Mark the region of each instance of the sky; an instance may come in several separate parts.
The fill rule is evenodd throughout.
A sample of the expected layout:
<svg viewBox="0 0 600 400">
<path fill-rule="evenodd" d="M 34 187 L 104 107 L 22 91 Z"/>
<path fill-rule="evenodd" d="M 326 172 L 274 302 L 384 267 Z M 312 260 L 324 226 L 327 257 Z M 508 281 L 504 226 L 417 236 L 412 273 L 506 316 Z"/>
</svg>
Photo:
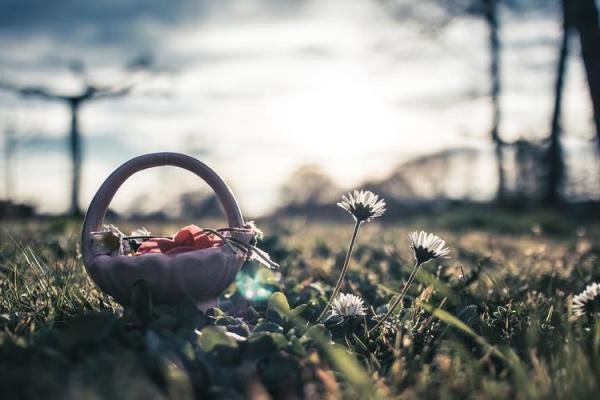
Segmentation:
<svg viewBox="0 0 600 400">
<path fill-rule="evenodd" d="M 144 152 L 179 151 L 194 155 L 214 168 L 232 187 L 244 211 L 252 216 L 267 212 L 278 203 L 278 188 L 299 166 L 317 164 L 342 187 L 357 186 L 369 178 L 381 179 L 403 161 L 447 148 L 472 147 L 489 153 L 489 110 L 485 27 L 479 19 L 458 18 L 438 33 L 430 33 L 430 24 L 406 15 L 395 18 L 376 0 L 269 0 L 155 1 L 109 0 L 94 2 L 71 0 L 0 0 L 0 80 L 22 85 L 43 86 L 64 94 L 76 94 L 84 80 L 100 85 L 136 84 L 131 96 L 89 103 L 81 111 L 81 127 L 86 140 L 81 205 L 85 207 L 105 177 L 121 163 Z M 532 13 L 516 16 L 505 11 L 502 22 L 504 96 L 501 132 L 505 140 L 545 137 L 548 131 L 560 24 L 555 13 Z M 21 98 L 0 90 L 0 130 L 14 129 L 19 139 L 13 162 L 13 195 L 16 200 L 32 202 L 48 213 L 67 209 L 69 165 L 65 142 L 70 117 L 64 104 Z M 164 167 L 135 175 L 121 190 L 112 204 L 117 211 L 170 208 L 177 193 L 204 187 L 186 172 Z M 583 69 L 577 55 L 570 58 L 564 113 L 567 146 L 584 151 L 591 148 L 591 113 Z M 493 170 L 486 163 L 476 166 L 479 198 L 490 197 L 494 190 Z M 137 59 L 152 57 L 152 70 L 133 72 L 126 68 Z M 74 61 L 85 66 L 84 73 L 74 74 Z"/>
</svg>

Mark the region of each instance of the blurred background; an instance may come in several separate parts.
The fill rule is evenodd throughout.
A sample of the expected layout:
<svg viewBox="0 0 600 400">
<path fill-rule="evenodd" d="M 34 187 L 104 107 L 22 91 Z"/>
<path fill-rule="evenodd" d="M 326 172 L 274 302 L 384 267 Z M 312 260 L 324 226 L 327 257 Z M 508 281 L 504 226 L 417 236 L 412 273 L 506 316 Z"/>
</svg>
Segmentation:
<svg viewBox="0 0 600 400">
<path fill-rule="evenodd" d="M 2 146 L 0 214 L 2 218 L 57 214 L 81 215 L 105 177 L 126 160 L 146 152 L 177 151 L 193 155 L 213 167 L 232 187 L 245 213 L 255 217 L 275 215 L 331 216 L 340 194 L 354 187 L 374 190 L 387 200 L 390 217 L 466 205 L 524 210 L 553 209 L 588 217 L 600 215 L 600 36 L 597 0 L 188 0 L 174 1 L 106 0 L 99 2 L 72 0 L 0 0 L 0 127 Z M 188 173 L 171 167 L 140 172 L 125 184 L 113 202 L 113 212 L 125 216 L 156 218 L 187 218 L 219 212 L 207 186 Z"/>
</svg>

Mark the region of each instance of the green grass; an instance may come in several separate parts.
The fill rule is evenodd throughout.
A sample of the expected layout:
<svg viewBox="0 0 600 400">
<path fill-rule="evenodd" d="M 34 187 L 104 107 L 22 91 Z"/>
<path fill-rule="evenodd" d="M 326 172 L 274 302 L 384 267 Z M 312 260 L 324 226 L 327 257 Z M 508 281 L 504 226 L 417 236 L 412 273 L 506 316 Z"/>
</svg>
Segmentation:
<svg viewBox="0 0 600 400">
<path fill-rule="evenodd" d="M 382 335 L 367 336 L 364 319 L 349 319 L 340 324 L 314 325 L 333 288 L 352 232 L 352 224 L 305 224 L 299 220 L 261 226 L 267 235 L 261 245 L 283 268 L 276 274 L 250 263 L 222 298 L 220 308 L 203 315 L 188 301 L 173 307 L 156 306 L 143 318 L 122 314 L 121 308 L 94 286 L 85 273 L 77 248 L 79 224 L 68 219 L 0 224 L 0 398 L 79 398 L 201 399 L 268 398 L 386 398 L 413 399 L 596 398 L 600 388 L 600 323 L 590 319 L 576 320 L 570 316 L 570 298 L 589 283 L 600 280 L 600 243 L 597 224 L 582 226 L 550 216 L 527 218 L 461 214 L 413 220 L 410 226 L 373 223 L 365 225 L 358 238 L 344 291 L 361 295 L 374 312 L 382 313 L 413 267 L 406 236 L 411 228 L 433 229 L 449 243 L 453 259 L 426 264 L 409 291 L 404 306 Z M 249 288 L 262 288 L 263 297 L 249 300 L 242 295 Z M 177 227 L 148 226 L 152 231 L 169 233 Z"/>
</svg>

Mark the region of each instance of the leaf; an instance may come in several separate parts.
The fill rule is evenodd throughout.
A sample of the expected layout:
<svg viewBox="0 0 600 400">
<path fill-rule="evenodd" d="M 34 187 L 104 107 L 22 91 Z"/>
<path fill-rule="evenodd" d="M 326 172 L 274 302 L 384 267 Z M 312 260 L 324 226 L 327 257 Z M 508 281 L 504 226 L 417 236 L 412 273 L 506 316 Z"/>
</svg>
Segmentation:
<svg viewBox="0 0 600 400">
<path fill-rule="evenodd" d="M 284 331 L 283 327 L 275 323 L 271 322 L 264 322 L 258 325 L 257 325 L 253 331 L 253 334 L 264 332 L 283 333 Z"/>
<path fill-rule="evenodd" d="M 240 321 L 230 316 L 223 316 L 225 317 L 220 317 L 215 321 L 215 325 L 222 326 L 237 325 L 241 322 Z"/>
<path fill-rule="evenodd" d="M 301 340 L 295 337 L 290 339 L 287 350 L 292 354 L 296 355 L 297 356 L 302 357 L 306 356 L 306 350 L 303 345 Z"/>
<path fill-rule="evenodd" d="M 308 306 L 307 304 L 300 304 L 300 305 L 291 310 L 291 313 L 294 317 L 299 316 L 301 315 Z"/>
<path fill-rule="evenodd" d="M 237 359 L 239 347 L 238 342 L 233 338 L 227 335 L 223 328 L 212 326 L 210 326 L 203 329 L 202 330 L 198 337 L 198 343 L 201 349 L 210 355 L 217 364 L 227 365 L 235 363 Z"/>
<path fill-rule="evenodd" d="M 286 297 L 283 293 L 279 292 L 275 292 L 270 296 L 265 316 L 269 321 L 280 324 L 280 325 L 287 321 L 287 317 L 290 313 L 290 309 L 288 301 Z"/>
<path fill-rule="evenodd" d="M 224 311 L 223 311 L 219 308 L 213 308 L 212 311 L 212 316 L 216 318 L 221 317 L 226 315 Z"/>
<path fill-rule="evenodd" d="M 272 352 L 276 351 L 284 347 L 287 343 L 287 339 L 282 334 L 262 332 L 260 333 L 251 335 L 248 339 L 246 348 L 243 355 L 245 360 L 257 360 Z"/>
<path fill-rule="evenodd" d="M 193 385 L 187 371 L 181 361 L 175 358 L 165 358 L 167 357 L 161 359 L 161 368 L 168 390 L 169 398 L 177 399 L 192 398 L 194 397 Z"/>
<path fill-rule="evenodd" d="M 353 387 L 360 392 L 363 398 L 378 398 L 378 393 L 372 385 L 370 378 L 366 371 L 357 360 L 349 353 L 347 349 L 331 342 L 331 333 L 323 324 L 319 324 L 310 327 L 302 338 L 305 340 L 309 339 L 319 345 L 329 359 Z"/>
<path fill-rule="evenodd" d="M 226 335 L 225 331 L 221 328 L 211 326 L 209 327 L 203 328 L 198 338 L 198 343 L 201 349 L 206 352 L 211 352 L 215 350 L 219 346 L 233 349 L 238 347 L 237 342 L 232 338 Z"/>
<path fill-rule="evenodd" d="M 357 361 L 354 357 L 351 356 L 345 348 L 336 344 L 333 344 L 324 349 L 329 359 L 344 376 L 347 381 L 365 395 L 374 395 L 374 392 L 372 391 L 370 377 L 361 365 Z"/>
<path fill-rule="evenodd" d="M 280 313 L 286 313 L 290 311 L 290 307 L 287 299 L 285 295 L 281 292 L 275 292 L 270 296 L 268 304 L 268 308 L 275 310 Z"/>
<path fill-rule="evenodd" d="M 322 324 L 312 325 L 304 334 L 303 337 L 308 339 L 312 339 L 314 337 L 320 337 L 324 338 L 329 343 L 332 339 L 332 335 L 330 331 Z"/>
<path fill-rule="evenodd" d="M 420 304 L 424 309 L 429 312 L 435 317 L 448 324 L 456 328 L 473 337 L 478 337 L 478 335 L 467 325 L 462 321 L 453 315 L 439 308 L 435 308 L 429 304 Z"/>
</svg>

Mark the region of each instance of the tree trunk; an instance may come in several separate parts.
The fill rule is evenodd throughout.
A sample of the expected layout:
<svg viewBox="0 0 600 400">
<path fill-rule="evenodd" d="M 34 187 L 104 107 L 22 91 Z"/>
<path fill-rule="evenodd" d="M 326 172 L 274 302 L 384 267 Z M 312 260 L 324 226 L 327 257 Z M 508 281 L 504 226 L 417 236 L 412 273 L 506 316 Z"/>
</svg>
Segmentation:
<svg viewBox="0 0 600 400">
<path fill-rule="evenodd" d="M 81 138 L 79 128 L 78 117 L 80 102 L 74 98 L 69 101 L 71 116 L 71 122 L 69 140 L 70 153 L 72 165 L 71 197 L 70 204 L 69 215 L 80 217 L 82 214 L 79 204 L 80 181 L 81 173 L 81 160 L 82 156 L 81 151 Z"/>
<path fill-rule="evenodd" d="M 500 99 L 501 91 L 501 79 L 500 66 L 501 46 L 499 36 L 498 5 L 498 0 L 484 0 L 484 16 L 489 32 L 489 37 L 488 41 L 490 56 L 490 69 L 489 69 L 491 85 L 490 97 L 492 112 L 492 122 L 490 132 L 491 139 L 494 145 L 495 158 L 498 177 L 498 184 L 496 196 L 497 203 L 504 203 L 506 199 L 506 182 L 503 164 L 503 144 L 499 132 L 499 128 L 501 117 Z"/>
<path fill-rule="evenodd" d="M 562 131 L 561 120 L 562 96 L 566 72 L 569 47 L 569 40 L 571 25 L 571 5 L 570 0 L 562 0 L 563 28 L 561 43 L 557 63 L 553 111 L 551 122 L 551 128 L 547 153 L 547 179 L 543 201 L 550 206 L 557 206 L 560 202 L 561 197 L 560 192 L 563 182 L 565 169 L 563 157 L 563 151 L 561 143 L 561 135 Z"/>
<path fill-rule="evenodd" d="M 582 57 L 586 72 L 592 102 L 598 147 L 600 144 L 600 36 L 599 15 L 595 0 L 575 0 L 575 14 L 574 22 L 580 37 Z"/>
<path fill-rule="evenodd" d="M 4 166 L 5 192 L 6 200 L 10 202 L 14 193 L 13 192 L 13 171 L 12 167 L 16 149 L 16 144 L 15 131 L 12 126 L 7 126 L 4 131 Z"/>
</svg>

